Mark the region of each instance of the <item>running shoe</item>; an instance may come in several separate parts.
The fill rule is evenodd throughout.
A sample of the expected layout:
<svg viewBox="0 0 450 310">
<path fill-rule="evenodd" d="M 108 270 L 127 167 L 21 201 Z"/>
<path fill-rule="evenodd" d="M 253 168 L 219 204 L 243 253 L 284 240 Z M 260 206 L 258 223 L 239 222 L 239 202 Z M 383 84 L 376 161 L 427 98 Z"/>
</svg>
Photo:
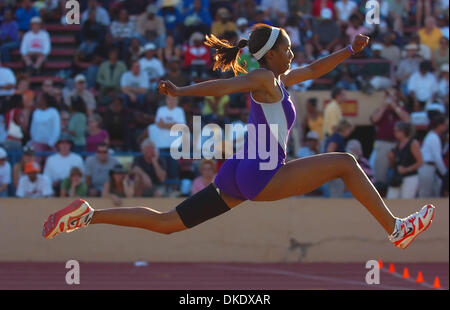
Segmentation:
<svg viewBox="0 0 450 310">
<path fill-rule="evenodd" d="M 420 234 L 428 228 L 431 224 L 435 214 L 435 208 L 432 204 L 428 204 L 419 211 L 405 218 L 401 219 L 397 218 L 395 228 L 393 233 L 389 236 L 389 240 L 397 247 L 402 249 L 406 249 L 413 240 Z"/>
<path fill-rule="evenodd" d="M 42 234 L 44 238 L 48 239 L 52 238 L 59 233 L 64 232 L 71 232 L 83 226 L 87 226 L 90 222 L 94 213 L 94 209 L 89 205 L 87 201 L 81 199 L 77 199 L 65 208 L 60 210 L 55 213 L 51 214 L 45 222 L 44 225 Z"/>
</svg>

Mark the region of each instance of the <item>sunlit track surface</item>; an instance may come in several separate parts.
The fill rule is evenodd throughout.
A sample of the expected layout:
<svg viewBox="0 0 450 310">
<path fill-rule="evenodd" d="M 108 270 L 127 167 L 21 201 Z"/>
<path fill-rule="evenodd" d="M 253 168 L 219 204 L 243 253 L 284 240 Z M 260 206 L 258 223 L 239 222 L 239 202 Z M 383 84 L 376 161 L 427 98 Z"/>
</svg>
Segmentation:
<svg viewBox="0 0 450 310">
<path fill-rule="evenodd" d="M 380 285 L 368 285 L 365 281 L 366 274 L 369 270 L 365 268 L 365 263 L 275 263 L 271 264 L 263 263 L 149 263 L 145 266 L 137 267 L 132 263 L 98 263 L 80 262 L 80 285 L 66 285 L 66 273 L 70 270 L 65 268 L 65 262 L 55 263 L 37 263 L 7 262 L 0 264 L 0 289 L 4 290 L 39 289 L 64 290 L 68 289 L 143 290 L 222 290 L 226 289 L 239 290 L 419 290 L 427 290 L 432 289 L 434 276 L 439 276 L 442 289 L 448 289 L 449 279 L 449 263 L 395 263 L 396 273 L 392 274 L 387 271 L 386 265 L 380 273 Z M 425 282 L 420 284 L 415 282 L 418 271 L 422 271 Z M 408 268 L 411 276 L 410 280 L 401 277 L 404 266 Z"/>
</svg>

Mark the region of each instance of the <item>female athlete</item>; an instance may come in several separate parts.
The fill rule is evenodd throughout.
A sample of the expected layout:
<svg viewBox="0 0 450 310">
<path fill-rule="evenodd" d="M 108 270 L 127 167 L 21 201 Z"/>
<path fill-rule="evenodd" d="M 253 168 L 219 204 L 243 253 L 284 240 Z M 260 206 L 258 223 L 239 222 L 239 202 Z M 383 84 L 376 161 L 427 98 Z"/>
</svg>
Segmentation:
<svg viewBox="0 0 450 310">
<path fill-rule="evenodd" d="M 284 29 L 258 24 L 253 27 L 249 40 L 241 39 L 236 47 L 224 40 L 220 40 L 214 36 L 206 36 L 206 45 L 216 49 L 214 69 L 233 70 L 236 76 L 231 78 L 207 81 L 184 87 L 177 87 L 169 81 L 161 81 L 158 87 L 161 94 L 175 96 L 219 96 L 239 92 L 251 92 L 251 105 L 248 124 L 255 126 L 256 132 L 252 139 L 248 134 L 242 149 L 225 161 L 213 182 L 203 190 L 188 198 L 169 212 L 161 212 L 145 207 L 116 208 L 95 210 L 84 200 L 78 199 L 65 208 L 49 216 L 44 225 L 43 234 L 44 238 L 52 238 L 60 232 L 69 232 L 89 224 L 110 224 L 141 228 L 160 233 L 169 234 L 190 228 L 219 215 L 239 205 L 246 200 L 259 201 L 273 201 L 307 193 L 336 178 L 341 178 L 350 192 L 372 215 L 385 230 L 393 244 L 398 247 L 404 249 L 422 232 L 430 226 L 436 209 L 431 205 L 424 206 L 420 211 L 402 219 L 393 216 L 377 191 L 358 164 L 354 157 L 347 153 L 327 153 L 286 162 L 286 143 L 296 115 L 294 106 L 285 87 L 322 76 L 333 69 L 341 62 L 352 55 L 360 52 L 368 45 L 369 37 L 362 35 L 356 36 L 348 46 L 314 62 L 307 66 L 290 70 L 290 65 L 293 58 L 290 39 Z M 252 158 L 247 150 L 251 148 L 259 149 L 260 140 L 256 137 L 276 138 L 277 150 L 269 155 L 276 158 L 275 166 L 268 168 L 262 168 L 271 158 L 264 158 L 258 154 Z M 247 73 L 238 63 L 239 50 L 248 45 L 250 53 L 259 61 L 260 68 L 244 75 L 237 76 L 238 72 Z M 278 130 L 274 131 L 269 125 L 277 125 Z"/>
</svg>

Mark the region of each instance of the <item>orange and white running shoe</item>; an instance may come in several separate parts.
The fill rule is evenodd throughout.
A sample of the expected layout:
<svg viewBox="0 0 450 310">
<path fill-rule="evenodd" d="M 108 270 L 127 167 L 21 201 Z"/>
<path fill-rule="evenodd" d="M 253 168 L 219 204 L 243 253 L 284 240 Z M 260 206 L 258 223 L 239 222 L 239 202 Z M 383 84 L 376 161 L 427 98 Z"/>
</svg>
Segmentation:
<svg viewBox="0 0 450 310">
<path fill-rule="evenodd" d="M 403 219 L 397 218 L 395 228 L 393 233 L 389 236 L 389 240 L 397 247 L 402 249 L 406 249 L 409 245 L 417 236 L 428 228 L 431 224 L 435 214 L 435 208 L 432 204 L 428 204 L 419 211 Z"/>
<path fill-rule="evenodd" d="M 51 214 L 45 222 L 44 225 L 42 234 L 44 238 L 48 239 L 52 238 L 59 233 L 64 232 L 71 232 L 81 227 L 88 225 L 92 219 L 94 213 L 94 209 L 89 205 L 87 201 L 81 199 L 77 199 L 65 208 L 60 210 L 55 213 Z"/>
</svg>

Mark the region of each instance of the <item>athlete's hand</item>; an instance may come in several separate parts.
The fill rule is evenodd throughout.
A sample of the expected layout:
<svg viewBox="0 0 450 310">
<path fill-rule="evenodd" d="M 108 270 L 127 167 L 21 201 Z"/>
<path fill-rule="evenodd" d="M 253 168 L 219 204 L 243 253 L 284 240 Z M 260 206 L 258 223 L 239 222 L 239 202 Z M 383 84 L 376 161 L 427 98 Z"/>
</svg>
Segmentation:
<svg viewBox="0 0 450 310">
<path fill-rule="evenodd" d="M 165 95 L 169 95 L 174 97 L 178 95 L 180 89 L 171 82 L 167 80 L 167 81 L 162 80 L 162 81 L 159 82 L 158 89 L 161 94 Z"/>
<path fill-rule="evenodd" d="M 370 40 L 370 38 L 369 37 L 362 34 L 359 34 L 355 36 L 351 44 L 354 51 L 357 53 L 361 52 L 368 44 Z"/>
</svg>

